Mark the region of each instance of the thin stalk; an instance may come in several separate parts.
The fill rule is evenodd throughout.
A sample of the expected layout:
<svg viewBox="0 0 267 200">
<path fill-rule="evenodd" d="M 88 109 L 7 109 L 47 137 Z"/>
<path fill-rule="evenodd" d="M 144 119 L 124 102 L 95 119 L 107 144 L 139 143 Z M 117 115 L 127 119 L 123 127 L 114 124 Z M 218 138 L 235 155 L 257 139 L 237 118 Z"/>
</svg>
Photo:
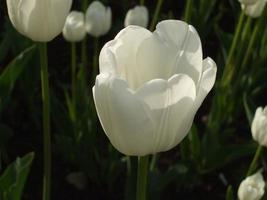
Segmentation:
<svg viewBox="0 0 267 200">
<path fill-rule="evenodd" d="M 72 85 L 72 98 L 73 114 L 73 120 L 75 123 L 76 119 L 76 44 L 77 43 L 73 42 L 71 44 L 71 69 Z"/>
<path fill-rule="evenodd" d="M 227 80 L 229 71 L 231 70 L 231 64 L 234 54 L 238 41 L 238 40 L 240 37 L 241 32 L 245 14 L 244 13 L 242 10 L 240 15 L 238 23 L 233 40 L 227 59 L 224 72 L 223 73 L 222 80 L 225 85 L 227 84 L 228 78 Z"/>
<path fill-rule="evenodd" d="M 245 54 L 244 59 L 241 65 L 241 71 L 245 70 L 244 69 L 247 65 L 250 58 L 251 54 L 253 50 L 253 47 L 256 41 L 260 27 L 261 27 L 261 20 L 258 20 L 253 31 L 251 38 L 249 42 L 249 44 Z"/>
<path fill-rule="evenodd" d="M 50 124 L 50 103 L 49 88 L 48 71 L 47 50 L 47 44 L 45 43 L 40 43 L 39 46 L 40 55 L 41 67 L 41 80 L 42 90 L 43 112 L 43 129 L 44 161 L 44 166 L 43 187 L 43 200 L 49 200 L 50 198 L 51 182 L 51 145 Z"/>
<path fill-rule="evenodd" d="M 144 5 L 145 1 L 146 0 L 140 0 L 140 5 Z"/>
<path fill-rule="evenodd" d="M 136 196 L 136 200 L 146 200 L 147 181 L 148 166 L 149 162 L 149 156 L 142 156 L 144 157 L 139 157 L 138 164 L 137 184 Z"/>
<path fill-rule="evenodd" d="M 241 61 L 242 63 L 243 58 L 242 54 L 244 53 L 243 49 L 245 49 L 245 45 L 247 44 L 246 42 L 246 38 L 247 38 L 249 34 L 249 30 L 251 25 L 252 18 L 250 17 L 248 17 L 245 24 L 244 30 L 241 32 L 243 32 L 241 38 L 240 45 L 238 53 L 236 57 L 235 68 L 233 68 L 231 69 L 231 73 L 229 73 L 229 78 L 231 81 L 233 77 L 236 72 L 240 72 L 238 73 L 241 74 L 240 71 L 241 65 Z M 237 73 L 236 75 L 238 75 Z"/>
<path fill-rule="evenodd" d="M 85 72 L 87 72 L 88 61 L 87 54 L 87 35 L 86 35 L 83 40 L 81 46 L 81 60 L 83 65 L 85 69 Z M 86 12 L 86 10 L 88 6 L 88 0 L 83 0 L 81 8 L 84 11 L 82 12 Z"/>
<path fill-rule="evenodd" d="M 156 9 L 151 23 L 150 28 L 151 32 L 153 30 L 155 26 L 158 19 L 159 14 L 162 6 L 163 0 L 158 0 L 156 7 Z"/>
<path fill-rule="evenodd" d="M 93 64 L 93 78 L 94 80 L 98 72 L 98 53 L 99 49 L 98 51 L 99 47 L 98 38 L 95 38 L 94 41 L 94 49 Z"/>
<path fill-rule="evenodd" d="M 187 0 L 186 2 L 186 6 L 184 20 L 188 23 L 189 23 L 191 19 L 192 7 L 192 0 Z"/>
<path fill-rule="evenodd" d="M 248 171 L 246 176 L 250 176 L 256 168 L 257 167 L 257 163 L 260 156 L 262 152 L 263 148 L 263 147 L 259 145 L 257 149 L 253 159 L 251 163 Z"/>
</svg>

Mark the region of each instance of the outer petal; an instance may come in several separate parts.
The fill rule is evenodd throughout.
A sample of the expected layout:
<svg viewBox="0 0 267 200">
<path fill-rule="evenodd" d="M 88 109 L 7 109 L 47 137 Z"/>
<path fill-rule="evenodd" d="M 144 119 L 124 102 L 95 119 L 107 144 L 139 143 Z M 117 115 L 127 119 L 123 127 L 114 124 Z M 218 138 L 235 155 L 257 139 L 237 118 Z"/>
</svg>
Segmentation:
<svg viewBox="0 0 267 200">
<path fill-rule="evenodd" d="M 254 139 L 254 140 L 258 141 L 259 133 L 260 132 L 259 127 L 260 127 L 259 120 L 262 114 L 263 110 L 263 108 L 262 107 L 258 107 L 256 110 L 251 126 L 251 129 L 252 135 Z"/>
<path fill-rule="evenodd" d="M 136 94 L 143 101 L 144 101 L 149 108 L 149 112 L 154 125 L 154 131 L 153 136 L 151 139 L 153 142 L 153 149 L 146 153 L 155 153 L 168 150 L 177 145 L 186 135 L 191 126 L 195 114 L 193 111 L 192 113 L 193 103 L 195 99 L 196 92 L 195 85 L 192 79 L 186 75 L 180 74 L 172 77 L 167 81 L 160 79 L 156 79 L 151 81 L 147 83 L 138 90 Z"/>
<path fill-rule="evenodd" d="M 203 61 L 203 69 L 201 78 L 198 85 L 197 91 L 197 95 L 194 106 L 196 110 L 198 109 L 209 92 L 212 88 L 215 82 L 217 69 L 216 63 L 210 58 L 209 57 L 204 60 Z"/>
<path fill-rule="evenodd" d="M 171 76 L 174 74 L 182 73 L 187 74 L 195 81 L 195 84 L 197 84 L 200 78 L 202 70 L 202 47 L 200 39 L 198 34 L 194 27 L 182 21 L 174 20 L 166 20 L 159 23 L 158 24 L 155 31 L 164 42 L 168 44 L 169 48 L 175 53 L 175 65 L 173 65 L 169 75 Z"/>
<path fill-rule="evenodd" d="M 179 143 L 187 133 L 190 128 L 195 113 L 192 110 L 195 97 L 195 85 L 191 78 L 186 75 L 176 75 L 167 81 L 160 79 L 153 80 L 147 83 L 136 92 L 133 92 L 123 80 L 112 77 L 106 74 L 97 76 L 96 86 L 93 89 L 94 99 L 100 120 L 106 134 L 115 148 L 127 155 L 136 155 L 141 156 L 168 150 Z"/>
<path fill-rule="evenodd" d="M 102 74 L 97 76 L 95 85 L 93 89 L 94 100 L 97 110 L 98 115 L 103 128 L 110 141 L 115 148 L 122 153 L 128 155 L 144 155 L 149 154 L 151 150 L 153 145 L 152 136 L 153 138 L 153 124 L 147 112 L 147 108 L 145 104 L 137 98 L 134 94 L 128 87 L 125 81 L 108 76 L 107 74 L 103 75 Z"/>
</svg>

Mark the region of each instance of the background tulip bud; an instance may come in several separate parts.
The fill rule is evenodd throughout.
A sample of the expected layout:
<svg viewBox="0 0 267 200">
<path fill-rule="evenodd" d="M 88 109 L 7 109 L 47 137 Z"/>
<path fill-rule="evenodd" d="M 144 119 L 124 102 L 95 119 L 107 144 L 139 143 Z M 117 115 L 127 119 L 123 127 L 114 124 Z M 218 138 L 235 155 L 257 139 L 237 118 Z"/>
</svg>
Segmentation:
<svg viewBox="0 0 267 200">
<path fill-rule="evenodd" d="M 247 5 L 256 3 L 256 2 L 260 0 L 239 0 L 240 3 L 245 4 Z"/>
<path fill-rule="evenodd" d="M 153 33 L 143 27 L 137 26 L 129 26 L 120 31 L 115 38 L 115 39 L 109 42 L 102 48 L 99 59 L 100 74 L 96 78 L 96 82 L 93 90 L 93 94 L 97 112 L 104 130 L 114 147 L 122 153 L 128 155 L 142 156 L 168 150 L 180 143 L 187 134 L 191 127 L 196 112 L 202 103 L 204 99 L 213 86 L 215 81 L 217 68 L 215 63 L 210 57 L 203 60 L 201 42 L 197 32 L 192 26 L 182 21 L 174 20 L 167 20 L 159 23 Z"/>
<path fill-rule="evenodd" d="M 125 27 L 131 25 L 136 25 L 144 27 L 147 27 L 148 23 L 149 15 L 147 8 L 144 6 L 137 6 L 132 9 L 129 10 L 126 15 L 124 23 Z"/>
<path fill-rule="evenodd" d="M 264 191 L 265 183 L 262 176 L 261 172 L 257 172 L 257 173 L 253 175 L 248 177 L 244 180 L 241 183 L 238 190 L 238 196 L 239 200 L 260 200 L 264 194 Z"/>
<path fill-rule="evenodd" d="M 251 129 L 252 135 L 254 140 L 256 141 L 261 145 L 267 147 L 267 105 L 264 109 L 261 107 L 257 108 L 254 118 L 252 122 Z"/>
<path fill-rule="evenodd" d="M 249 5 L 242 4 L 242 6 L 241 6 L 247 16 L 249 16 L 253 18 L 256 18 L 261 16 L 264 10 L 266 2 L 267 2 L 266 0 L 259 0 L 253 4 Z"/>
<path fill-rule="evenodd" d="M 19 32 L 25 36 L 28 37 L 34 41 L 45 42 L 51 41 L 53 39 L 62 32 L 63 27 L 67 16 L 71 8 L 72 0 L 37 0 L 26 1 L 24 0 L 7 0 L 7 5 L 9 17 L 13 25 L 17 30 Z"/>
<path fill-rule="evenodd" d="M 84 19 L 84 14 L 81 12 L 75 11 L 71 11 L 67 17 L 63 30 L 63 35 L 66 40 L 72 42 L 77 42 L 83 40 L 86 34 Z"/>
<path fill-rule="evenodd" d="M 98 1 L 93 1 L 89 6 L 86 12 L 86 31 L 91 35 L 95 37 L 98 37 L 106 34 L 109 30 L 111 26 L 111 22 L 112 18 L 111 10 L 108 6 L 107 9 L 102 3 Z"/>
</svg>

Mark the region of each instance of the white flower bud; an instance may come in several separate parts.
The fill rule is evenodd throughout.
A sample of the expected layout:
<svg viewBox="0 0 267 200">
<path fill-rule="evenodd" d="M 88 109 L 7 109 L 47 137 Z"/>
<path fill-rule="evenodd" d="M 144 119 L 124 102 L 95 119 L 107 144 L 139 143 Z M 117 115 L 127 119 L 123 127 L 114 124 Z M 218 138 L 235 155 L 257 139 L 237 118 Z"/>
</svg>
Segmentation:
<svg viewBox="0 0 267 200">
<path fill-rule="evenodd" d="M 63 35 L 66 40 L 70 42 L 78 42 L 84 39 L 84 38 L 86 34 L 84 19 L 84 14 L 81 12 L 75 11 L 71 11 L 67 17 L 64 28 L 63 29 Z"/>
<path fill-rule="evenodd" d="M 257 18 L 261 16 L 264 10 L 266 2 L 267 2 L 266 0 L 259 0 L 253 4 L 249 5 L 243 4 L 241 6 L 247 16 L 249 16 L 253 18 Z"/>
<path fill-rule="evenodd" d="M 254 140 L 258 142 L 261 146 L 263 146 L 267 147 L 267 105 L 264 109 L 261 107 L 257 108 L 254 118 L 252 122 L 251 129 L 252 135 Z"/>
<path fill-rule="evenodd" d="M 111 26 L 111 22 L 112 18 L 111 10 L 108 6 L 107 9 L 102 3 L 98 1 L 93 1 L 89 6 L 86 12 L 86 31 L 91 35 L 95 37 L 98 37 L 104 35 L 110 30 Z"/>
<path fill-rule="evenodd" d="M 125 26 L 126 27 L 130 25 L 136 25 L 147 28 L 149 18 L 149 14 L 147 8 L 143 6 L 137 6 L 132 9 L 129 10 L 126 15 L 124 24 Z"/>
<path fill-rule="evenodd" d="M 256 2 L 260 0 L 239 0 L 240 3 L 245 4 L 247 5 L 256 3 Z"/>
<path fill-rule="evenodd" d="M 63 27 L 67 16 L 71 8 L 72 0 L 33 0 L 29 1 L 25 0 L 7 0 L 7 4 L 8 12 L 11 22 L 18 32 L 28 37 L 34 41 L 45 42 L 51 41 L 53 39 L 62 32 Z"/>
<path fill-rule="evenodd" d="M 242 181 L 239 187 L 238 192 L 238 196 L 239 200 L 260 200 L 264 194 L 264 191 L 265 183 L 262 176 L 261 172 L 257 172 L 257 173 L 248 177 Z"/>
</svg>

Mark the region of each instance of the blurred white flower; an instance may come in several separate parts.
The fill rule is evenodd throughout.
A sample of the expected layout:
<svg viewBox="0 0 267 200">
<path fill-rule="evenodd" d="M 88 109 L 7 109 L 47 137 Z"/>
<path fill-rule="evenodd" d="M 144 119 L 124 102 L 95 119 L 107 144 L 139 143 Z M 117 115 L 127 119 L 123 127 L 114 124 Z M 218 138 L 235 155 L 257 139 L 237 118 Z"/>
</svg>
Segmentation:
<svg viewBox="0 0 267 200">
<path fill-rule="evenodd" d="M 78 42 L 84 39 L 85 35 L 86 35 L 84 15 L 82 12 L 75 11 L 71 11 L 67 17 L 63 30 L 63 35 L 66 40 L 70 42 Z"/>
<path fill-rule="evenodd" d="M 61 33 L 67 16 L 71 8 L 72 0 L 56 0 L 58 1 L 52 0 L 33 0 L 29 1 L 25 0 L 7 0 L 7 5 L 9 17 L 13 25 L 17 30 L 19 32 L 25 36 L 28 37 L 34 41 L 45 42 L 51 41 L 53 39 Z"/>
<path fill-rule="evenodd" d="M 126 15 L 124 23 L 125 27 L 129 26 L 130 25 L 137 25 L 143 27 L 147 27 L 149 18 L 149 14 L 147 8 L 144 6 L 135 6 L 134 8 L 129 10 Z"/>
<path fill-rule="evenodd" d="M 248 5 L 244 4 L 241 5 L 243 6 L 241 6 L 247 16 L 249 16 L 253 18 L 257 18 L 261 16 L 263 12 L 267 1 L 265 0 L 259 0 L 257 1 L 253 4 Z"/>
<path fill-rule="evenodd" d="M 239 200 L 260 200 L 264 194 L 264 191 L 265 183 L 262 176 L 261 172 L 257 172 L 257 173 L 248 177 L 242 181 L 239 187 L 238 192 L 238 196 Z"/>
<path fill-rule="evenodd" d="M 111 26 L 112 16 L 111 10 L 108 6 L 107 9 L 102 3 L 98 1 L 93 1 L 89 6 L 86 12 L 86 31 L 91 35 L 95 37 L 98 37 L 104 35 L 110 30 Z"/>
<path fill-rule="evenodd" d="M 260 0 L 239 0 L 240 3 L 245 4 L 247 5 L 256 3 L 256 2 Z"/>
<path fill-rule="evenodd" d="M 267 147 L 267 106 L 263 109 L 262 107 L 258 107 L 255 114 L 252 122 L 251 129 L 252 135 L 254 140 L 258 142 L 261 146 L 263 146 Z"/>
<path fill-rule="evenodd" d="M 153 33 L 143 27 L 137 26 L 129 26 L 120 31 L 114 40 L 110 41 L 102 48 L 99 59 L 100 73 L 96 78 L 96 82 L 93 88 L 93 94 L 97 112 L 103 128 L 107 136 L 115 148 L 124 154 L 141 156 L 169 150 L 181 142 L 187 134 L 191 127 L 194 116 L 206 96 L 213 86 L 215 81 L 217 66 L 211 58 L 202 59 L 202 48 L 199 36 L 194 27 L 182 21 L 174 20 L 167 20 L 159 23 Z"/>
</svg>

